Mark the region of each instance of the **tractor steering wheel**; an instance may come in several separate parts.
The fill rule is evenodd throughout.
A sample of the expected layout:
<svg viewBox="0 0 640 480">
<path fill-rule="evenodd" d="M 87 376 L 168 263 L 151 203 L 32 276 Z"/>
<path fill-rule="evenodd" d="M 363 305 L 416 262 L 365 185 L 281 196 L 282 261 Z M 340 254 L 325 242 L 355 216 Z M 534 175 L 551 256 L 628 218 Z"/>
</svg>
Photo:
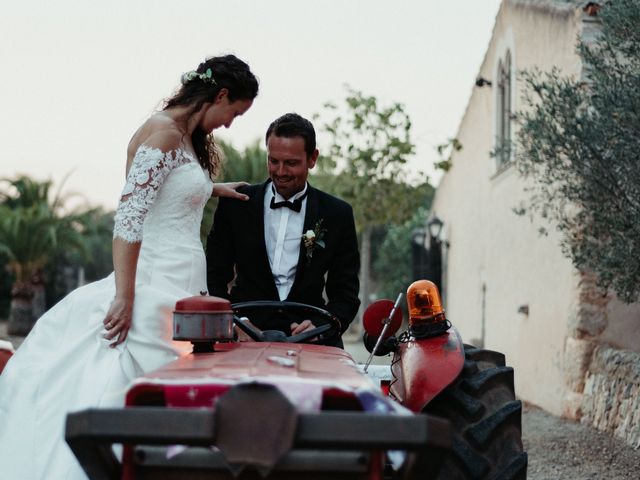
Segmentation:
<svg viewBox="0 0 640 480">
<path fill-rule="evenodd" d="M 259 342 L 275 342 L 302 343 L 316 337 L 323 335 L 318 343 L 322 343 L 341 334 L 341 324 L 338 318 L 333 314 L 324 309 L 303 303 L 280 301 L 250 301 L 232 304 L 232 309 L 234 313 L 234 323 L 253 340 Z M 257 309 L 273 310 L 278 313 L 300 312 L 300 316 L 304 318 L 302 314 L 312 315 L 326 321 L 326 323 L 307 331 L 294 335 L 288 335 L 283 331 L 270 329 L 260 330 L 246 322 L 247 317 L 243 313 Z"/>
</svg>

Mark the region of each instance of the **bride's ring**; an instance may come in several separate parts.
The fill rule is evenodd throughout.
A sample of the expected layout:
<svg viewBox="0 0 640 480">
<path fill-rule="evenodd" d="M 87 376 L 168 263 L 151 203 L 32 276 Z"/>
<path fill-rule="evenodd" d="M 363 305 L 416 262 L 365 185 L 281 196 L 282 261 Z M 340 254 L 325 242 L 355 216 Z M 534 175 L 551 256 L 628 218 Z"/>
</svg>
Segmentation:
<svg viewBox="0 0 640 480">
<path fill-rule="evenodd" d="M 111 322 L 107 323 L 107 328 L 111 329 L 113 325 L 112 324 Z"/>
</svg>

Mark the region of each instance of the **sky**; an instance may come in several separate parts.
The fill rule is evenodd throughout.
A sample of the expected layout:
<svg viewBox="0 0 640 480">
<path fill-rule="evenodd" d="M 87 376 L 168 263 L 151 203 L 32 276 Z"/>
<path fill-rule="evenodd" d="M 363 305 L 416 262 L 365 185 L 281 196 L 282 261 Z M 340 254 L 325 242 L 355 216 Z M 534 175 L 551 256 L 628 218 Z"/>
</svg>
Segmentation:
<svg viewBox="0 0 640 480">
<path fill-rule="evenodd" d="M 415 173 L 425 171 L 436 184 L 439 176 L 432 166 L 437 159 L 436 146 L 455 136 L 489 41 L 501 0 L 261 0 L 112 0 L 99 2 L 94 0 L 0 0 L 0 179 L 25 174 L 40 180 L 52 179 L 59 186 L 65 177 L 64 191 L 80 194 L 89 204 L 114 209 L 125 179 L 126 147 L 134 131 L 177 89 L 181 73 L 194 69 L 205 57 L 231 52 L 246 61 L 260 80 L 260 92 L 251 109 L 228 130 L 216 130 L 213 134 L 240 149 L 262 137 L 269 123 L 282 114 L 292 110 L 308 118 L 322 111 L 326 101 L 340 102 L 346 95 L 345 84 L 377 99 L 384 105 L 401 102 L 410 116 L 416 152 L 408 167 Z M 322 154 L 323 140 L 321 133 L 319 145 Z"/>
</svg>

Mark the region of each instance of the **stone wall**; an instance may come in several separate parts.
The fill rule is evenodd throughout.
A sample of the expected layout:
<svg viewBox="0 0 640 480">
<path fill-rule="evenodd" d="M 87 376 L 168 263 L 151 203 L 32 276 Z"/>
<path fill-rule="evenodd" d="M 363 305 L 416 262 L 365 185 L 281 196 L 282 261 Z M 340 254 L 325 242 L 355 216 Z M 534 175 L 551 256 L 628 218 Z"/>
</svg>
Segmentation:
<svg viewBox="0 0 640 480">
<path fill-rule="evenodd" d="M 594 349 L 584 385 L 581 410 L 582 416 L 581 421 L 603 431 L 609 432 L 622 439 L 634 448 L 640 448 L 640 354 L 634 352 L 619 350 L 601 345 Z"/>
<path fill-rule="evenodd" d="M 640 448 L 640 353 L 619 347 L 626 344 L 618 339 L 619 345 L 611 345 L 604 334 L 620 316 L 611 311 L 610 304 L 614 297 L 610 294 L 603 295 L 602 290 L 598 288 L 593 275 L 581 274 L 578 283 L 579 292 L 577 306 L 572 317 L 568 323 L 568 336 L 565 341 L 564 356 L 564 372 L 567 391 L 563 407 L 563 416 L 577 420 L 618 437 L 635 448 Z M 625 324 L 623 330 L 628 332 L 637 327 Z"/>
</svg>

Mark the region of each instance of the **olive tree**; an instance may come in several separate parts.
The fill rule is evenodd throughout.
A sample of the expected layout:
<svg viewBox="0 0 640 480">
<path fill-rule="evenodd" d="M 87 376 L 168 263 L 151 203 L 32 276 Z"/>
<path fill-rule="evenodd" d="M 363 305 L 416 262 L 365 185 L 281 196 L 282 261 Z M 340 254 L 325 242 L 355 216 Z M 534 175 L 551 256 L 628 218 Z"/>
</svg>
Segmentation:
<svg viewBox="0 0 640 480">
<path fill-rule="evenodd" d="M 516 148 L 517 165 L 521 174 L 532 180 L 529 203 L 523 207 L 553 221 L 562 235 L 562 246 L 579 270 L 594 272 L 603 288 L 612 288 L 624 302 L 637 301 L 640 290 L 640 0 L 618 0 L 606 4 L 599 11 L 601 29 L 595 41 L 580 41 L 578 51 L 583 63 L 587 79 L 576 79 L 564 76 L 557 70 L 546 73 L 535 71 L 525 72 L 525 107 L 518 115 L 519 129 Z"/>
</svg>

